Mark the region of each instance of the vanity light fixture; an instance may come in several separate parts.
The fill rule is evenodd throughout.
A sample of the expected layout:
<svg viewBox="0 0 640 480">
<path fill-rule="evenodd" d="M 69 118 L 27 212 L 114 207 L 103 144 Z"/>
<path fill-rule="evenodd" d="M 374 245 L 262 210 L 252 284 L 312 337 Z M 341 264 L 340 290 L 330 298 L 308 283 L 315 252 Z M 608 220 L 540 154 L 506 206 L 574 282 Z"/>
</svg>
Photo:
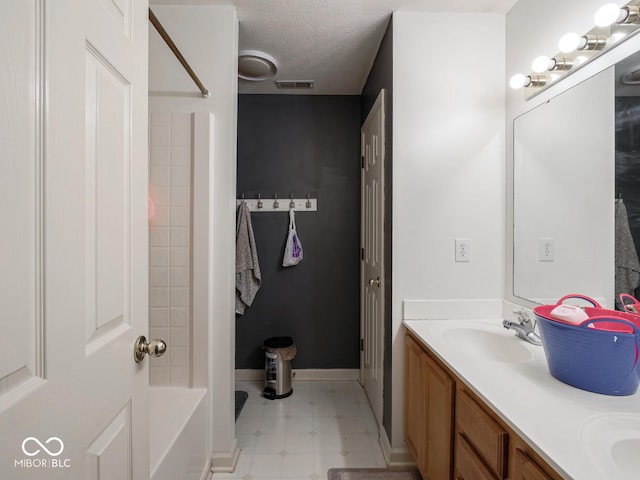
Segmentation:
<svg viewBox="0 0 640 480">
<path fill-rule="evenodd" d="M 540 73 L 551 70 L 555 67 L 555 59 L 551 59 L 546 56 L 538 56 L 532 63 L 532 70 L 536 73 Z"/>
<path fill-rule="evenodd" d="M 561 38 L 558 44 L 560 51 L 564 53 L 570 53 L 576 51 L 595 51 L 604 49 L 607 44 L 607 37 L 599 35 L 586 35 L 580 36 L 574 33 L 568 33 Z"/>
<path fill-rule="evenodd" d="M 584 35 L 581 39 L 580 43 L 577 49 L 578 51 L 587 50 L 591 51 L 596 50 L 600 50 L 604 49 L 607 44 L 607 37 L 600 35 Z"/>
<path fill-rule="evenodd" d="M 510 80 L 510 86 L 515 89 L 526 87 L 525 94 L 526 98 L 530 98 L 558 80 L 595 58 L 602 52 L 614 46 L 634 34 L 640 32 L 640 0 L 629 0 L 625 5 L 621 7 L 613 3 L 606 4 L 597 11 L 594 20 L 596 26 L 586 33 L 582 35 L 572 32 L 565 35 L 559 40 L 558 47 L 560 52 L 553 57 L 541 56 L 537 57 L 531 65 L 532 73 L 528 75 L 520 74 L 514 75 Z"/>
<path fill-rule="evenodd" d="M 640 19 L 640 7 L 633 5 L 628 5 L 621 7 L 613 3 L 609 3 L 602 6 L 596 13 L 594 17 L 594 22 L 597 27 L 607 27 L 613 25 L 614 23 L 621 24 L 628 24 L 637 23 Z"/>
<path fill-rule="evenodd" d="M 551 58 L 544 56 L 539 56 L 534 60 L 532 64 L 532 68 L 533 72 L 538 73 L 542 73 L 547 71 L 560 70 L 569 70 L 573 67 L 573 62 L 565 58 Z"/>
<path fill-rule="evenodd" d="M 529 75 L 517 74 L 510 78 L 510 86 L 514 89 L 518 89 L 524 87 L 538 87 L 546 85 L 547 81 L 547 77 L 535 75 L 533 76 Z"/>
<path fill-rule="evenodd" d="M 563 53 L 570 53 L 577 50 L 581 44 L 584 38 L 579 35 L 575 33 L 571 32 L 564 35 L 560 40 L 558 44 L 559 50 Z M 586 45 L 586 38 L 583 43 Z"/>
</svg>

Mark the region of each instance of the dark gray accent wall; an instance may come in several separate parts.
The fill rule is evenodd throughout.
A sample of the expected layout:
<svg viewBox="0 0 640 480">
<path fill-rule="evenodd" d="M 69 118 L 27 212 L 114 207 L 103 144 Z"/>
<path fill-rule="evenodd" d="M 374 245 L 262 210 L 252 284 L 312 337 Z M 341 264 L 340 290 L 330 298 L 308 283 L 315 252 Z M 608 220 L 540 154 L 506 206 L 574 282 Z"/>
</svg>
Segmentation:
<svg viewBox="0 0 640 480">
<path fill-rule="evenodd" d="M 392 213 L 393 135 L 392 123 L 393 101 L 393 22 L 390 20 L 375 60 L 361 96 L 362 104 L 362 121 L 364 122 L 381 89 L 385 89 L 385 191 L 385 272 L 384 347 L 385 351 L 384 362 L 383 394 L 384 398 L 383 413 L 383 425 L 390 439 L 392 434 L 391 429 L 392 406 L 391 401 L 392 383 L 392 325 L 391 306 L 392 278 L 392 259 L 391 255 L 392 237 Z"/>
<path fill-rule="evenodd" d="M 630 230 L 637 250 L 640 253 L 640 190 L 638 186 L 640 182 L 640 97 L 618 96 L 615 99 L 615 195 L 623 199 L 627 212 Z M 634 292 L 637 298 L 640 294 L 640 287 Z"/>
<path fill-rule="evenodd" d="M 296 369 L 313 368 L 359 368 L 360 306 L 359 288 L 360 268 L 360 139 L 361 107 L 360 96 L 246 95 L 239 95 L 238 111 L 237 193 L 254 199 L 259 192 L 266 203 L 276 192 L 283 203 L 291 192 L 297 199 L 308 195 L 318 198 L 318 212 L 296 212 L 296 222 L 305 257 L 298 266 L 285 268 L 281 266 L 288 226 L 288 213 L 251 213 L 262 276 L 262 285 L 252 305 L 243 316 L 236 315 L 236 369 L 264 369 L 263 341 L 271 336 L 292 336 L 299 352 L 291 364 Z"/>
</svg>

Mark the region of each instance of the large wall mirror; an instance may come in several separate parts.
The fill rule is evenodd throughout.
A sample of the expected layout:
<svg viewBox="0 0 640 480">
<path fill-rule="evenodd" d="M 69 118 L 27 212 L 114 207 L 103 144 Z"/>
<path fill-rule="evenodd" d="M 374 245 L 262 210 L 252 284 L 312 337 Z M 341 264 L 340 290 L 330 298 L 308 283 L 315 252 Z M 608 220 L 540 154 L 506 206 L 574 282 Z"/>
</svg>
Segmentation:
<svg viewBox="0 0 640 480">
<path fill-rule="evenodd" d="M 640 52 L 579 84 L 515 119 L 514 124 L 514 270 L 513 287 L 515 296 L 541 304 L 554 303 L 566 293 L 580 293 L 590 296 L 612 309 L 619 292 L 635 293 L 640 281 L 640 266 L 637 253 L 640 246 Z"/>
</svg>

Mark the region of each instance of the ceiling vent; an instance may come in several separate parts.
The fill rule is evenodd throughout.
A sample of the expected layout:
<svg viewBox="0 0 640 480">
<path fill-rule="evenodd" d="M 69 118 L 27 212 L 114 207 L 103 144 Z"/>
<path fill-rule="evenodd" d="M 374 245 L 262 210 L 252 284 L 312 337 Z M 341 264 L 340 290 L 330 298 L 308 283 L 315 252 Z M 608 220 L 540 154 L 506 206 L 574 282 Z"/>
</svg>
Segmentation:
<svg viewBox="0 0 640 480">
<path fill-rule="evenodd" d="M 300 80 L 296 81 L 292 80 L 283 80 L 281 81 L 275 81 L 276 87 L 279 89 L 313 89 L 313 81 L 309 80 Z"/>
</svg>

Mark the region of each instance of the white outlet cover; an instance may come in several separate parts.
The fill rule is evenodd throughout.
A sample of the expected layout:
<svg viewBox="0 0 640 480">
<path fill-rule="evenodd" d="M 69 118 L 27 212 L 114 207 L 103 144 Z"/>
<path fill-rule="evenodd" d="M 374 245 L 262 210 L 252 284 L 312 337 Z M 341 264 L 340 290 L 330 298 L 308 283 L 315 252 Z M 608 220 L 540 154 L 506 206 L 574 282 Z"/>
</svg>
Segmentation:
<svg viewBox="0 0 640 480">
<path fill-rule="evenodd" d="M 555 243 L 553 238 L 540 238 L 539 240 L 538 257 L 539 262 L 551 262 L 555 261 Z"/>
<path fill-rule="evenodd" d="M 470 262 L 470 240 L 466 238 L 455 238 L 455 262 Z"/>
</svg>

